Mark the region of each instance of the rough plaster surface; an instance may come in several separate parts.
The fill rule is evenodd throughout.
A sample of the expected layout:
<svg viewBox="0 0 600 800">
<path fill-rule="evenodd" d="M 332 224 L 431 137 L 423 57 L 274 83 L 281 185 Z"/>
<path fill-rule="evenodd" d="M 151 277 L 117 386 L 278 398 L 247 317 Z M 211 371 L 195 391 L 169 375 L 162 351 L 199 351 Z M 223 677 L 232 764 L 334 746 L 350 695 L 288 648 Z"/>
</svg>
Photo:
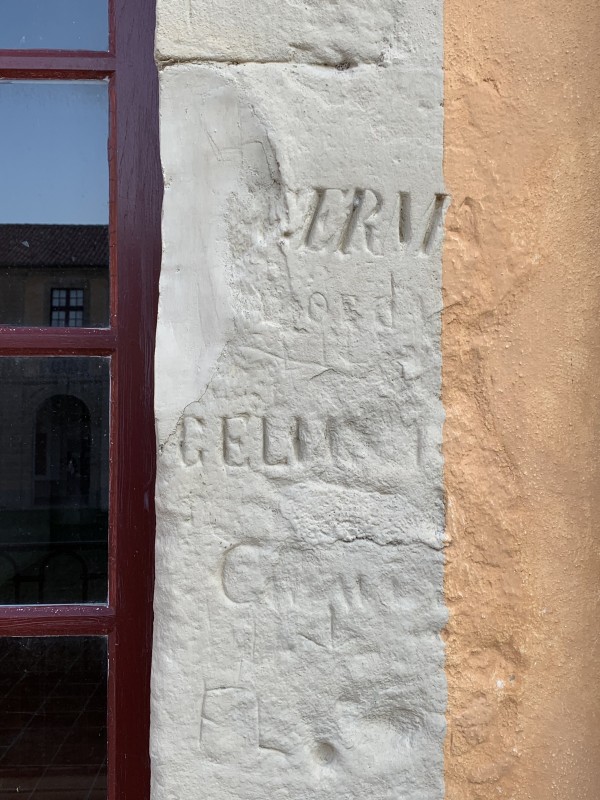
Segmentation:
<svg viewBox="0 0 600 800">
<path fill-rule="evenodd" d="M 154 800 L 196 797 L 239 799 L 352 798 L 442 800 L 446 688 L 440 631 L 447 619 L 443 599 L 443 522 L 440 375 L 441 239 L 446 201 L 442 178 L 442 82 L 440 69 L 364 64 L 342 71 L 311 65 L 254 64 L 238 65 L 184 65 L 167 66 L 161 73 L 161 139 L 165 180 L 164 247 L 156 361 L 156 407 L 160 446 L 157 488 L 157 555 L 152 734 Z M 162 4 L 163 21 L 173 3 Z"/>
<path fill-rule="evenodd" d="M 446 594 L 451 613 L 447 639 L 449 700 L 446 775 L 448 800 L 596 800 L 600 795 L 600 641 L 598 637 L 600 540 L 598 364 L 600 357 L 598 186 L 600 182 L 600 4 L 581 0 L 564 5 L 550 0 L 473 2 L 446 0 L 446 129 L 445 174 L 454 202 L 448 215 L 444 264 L 444 399 L 447 417 L 444 439 L 448 507 Z"/>
<path fill-rule="evenodd" d="M 166 0 L 158 2 L 157 51 L 160 60 L 227 61 L 237 63 L 249 61 L 269 62 L 302 62 L 333 65 L 355 65 L 359 63 L 386 63 L 395 58 L 419 67 L 429 63 L 441 68 L 442 0 L 303 0 Z"/>
</svg>

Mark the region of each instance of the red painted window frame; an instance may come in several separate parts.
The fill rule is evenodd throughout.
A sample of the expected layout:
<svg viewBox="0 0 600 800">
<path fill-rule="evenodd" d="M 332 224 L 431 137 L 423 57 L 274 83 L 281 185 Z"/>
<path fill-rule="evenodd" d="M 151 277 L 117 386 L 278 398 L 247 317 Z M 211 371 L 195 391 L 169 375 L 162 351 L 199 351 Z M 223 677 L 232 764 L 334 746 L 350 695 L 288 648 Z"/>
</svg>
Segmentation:
<svg viewBox="0 0 600 800">
<path fill-rule="evenodd" d="M 105 329 L 65 328 L 16 328 L 0 325 L 0 355 L 111 355 L 111 457 L 109 531 L 109 594 L 108 605 L 0 607 L 0 636 L 108 635 L 109 656 L 108 715 L 108 800 L 147 800 L 150 789 L 149 733 L 154 551 L 154 508 L 155 442 L 153 400 L 153 361 L 161 248 L 160 231 L 162 188 L 158 143 L 158 80 L 154 57 L 155 0 L 109 0 L 110 40 L 108 52 L 70 51 L 0 51 L 0 79 L 110 79 L 110 117 L 109 136 L 111 291 L 110 327 Z"/>
</svg>

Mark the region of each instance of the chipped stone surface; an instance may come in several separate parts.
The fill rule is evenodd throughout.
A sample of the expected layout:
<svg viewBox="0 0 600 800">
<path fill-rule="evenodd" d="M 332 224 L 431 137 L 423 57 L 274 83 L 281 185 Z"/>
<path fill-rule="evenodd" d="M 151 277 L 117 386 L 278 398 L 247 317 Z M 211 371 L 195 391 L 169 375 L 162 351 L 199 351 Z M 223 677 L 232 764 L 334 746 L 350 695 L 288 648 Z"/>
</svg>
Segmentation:
<svg viewBox="0 0 600 800">
<path fill-rule="evenodd" d="M 319 798 L 442 800 L 445 691 L 441 629 L 444 623 L 440 368 L 440 246 L 446 200 L 442 179 L 442 79 L 439 70 L 365 64 L 342 72 L 312 65 L 172 65 L 162 71 L 161 137 L 165 178 L 164 251 L 157 347 L 156 411 L 160 445 L 157 491 L 157 568 L 152 727 L 153 797 L 157 800 L 192 796 L 244 800 Z"/>
<path fill-rule="evenodd" d="M 159 59 L 188 59 L 235 62 L 258 61 L 300 62 L 349 66 L 363 62 L 380 63 L 395 59 L 411 61 L 420 66 L 431 62 L 441 67 L 442 3 L 438 0 L 324 0 L 254 0 L 247 2 L 231 0 L 161 0 L 158 4 L 157 51 Z"/>
</svg>

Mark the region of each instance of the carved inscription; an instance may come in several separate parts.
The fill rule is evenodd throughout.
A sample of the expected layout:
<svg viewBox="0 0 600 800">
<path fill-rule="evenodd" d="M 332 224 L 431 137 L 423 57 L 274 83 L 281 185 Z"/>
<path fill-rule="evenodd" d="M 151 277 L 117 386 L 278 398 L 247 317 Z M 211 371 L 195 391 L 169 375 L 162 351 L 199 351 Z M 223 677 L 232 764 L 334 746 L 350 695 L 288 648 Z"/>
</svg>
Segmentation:
<svg viewBox="0 0 600 800">
<path fill-rule="evenodd" d="M 247 414 L 223 417 L 219 420 L 220 434 L 219 438 L 222 461 L 226 466 L 239 468 L 257 463 L 272 467 L 284 467 L 298 465 L 304 461 L 306 456 L 306 433 L 304 421 L 299 417 L 283 421 Z M 204 454 L 207 441 L 214 441 L 216 423 L 208 428 L 205 420 L 195 415 L 184 416 L 180 448 L 183 462 L 187 467 L 204 463 Z"/>
<path fill-rule="evenodd" d="M 341 189 L 317 187 L 313 190 L 307 218 L 298 245 L 304 248 L 318 252 L 338 252 L 345 255 L 354 252 L 366 252 L 381 256 L 391 227 L 395 229 L 395 237 L 398 244 L 407 247 L 412 246 L 420 253 L 429 254 L 441 229 L 447 197 L 444 193 L 435 194 L 428 206 L 417 218 L 413 211 L 413 200 L 410 192 L 400 190 L 394 197 L 385 197 L 378 191 L 368 188 Z"/>
<path fill-rule="evenodd" d="M 442 194 L 436 194 L 426 228 L 421 247 L 422 252 L 429 253 L 435 240 L 438 231 L 442 227 L 443 213 L 446 196 Z"/>
<path fill-rule="evenodd" d="M 378 245 L 376 220 L 384 202 L 380 194 L 370 189 L 343 190 L 339 189 L 317 188 L 315 192 L 312 216 L 310 217 L 304 240 L 305 247 L 316 250 L 337 249 L 343 253 L 349 253 L 353 249 L 366 249 L 375 253 Z"/>
<path fill-rule="evenodd" d="M 329 305 L 326 297 L 321 292 L 316 292 L 311 295 L 309 300 L 308 313 L 312 320 L 319 322 L 325 317 L 329 309 Z"/>
<path fill-rule="evenodd" d="M 203 418 L 193 415 L 184 416 L 181 445 L 181 450 L 183 461 L 187 466 L 191 466 L 203 460 L 202 437 L 205 422 Z"/>
<path fill-rule="evenodd" d="M 200 743 L 205 755 L 211 760 L 225 762 L 234 761 L 241 752 L 257 749 L 259 743 L 258 722 L 258 704 L 255 692 L 251 689 L 232 686 L 224 686 L 206 690 L 203 700 L 200 725 Z"/>
<path fill-rule="evenodd" d="M 278 610 L 285 624 L 280 633 L 282 640 L 303 639 L 302 645 L 333 651 L 368 634 L 370 622 L 373 618 L 396 617 L 395 624 L 411 625 L 411 621 L 405 618 L 400 624 L 397 615 L 405 605 L 407 592 L 411 594 L 413 608 L 419 602 L 428 607 L 426 613 L 432 616 L 436 614 L 426 587 L 414 587 L 414 577 L 407 576 L 401 561 L 391 560 L 381 568 L 374 569 L 364 557 L 374 545 L 367 540 L 351 547 L 341 569 L 334 553 L 316 556 L 303 554 L 301 550 L 252 546 L 253 551 L 263 551 L 261 559 L 232 561 L 235 548 L 224 555 L 223 571 L 228 574 L 230 586 L 236 586 L 238 580 L 244 588 L 254 584 L 261 589 L 252 594 L 247 590 L 243 596 L 233 599 L 238 604 L 258 604 Z M 315 572 L 320 567 L 327 580 L 321 580 Z M 408 558 L 418 559 L 414 551 Z M 239 548 L 250 548 L 242 544 Z M 231 599 L 228 591 L 226 597 Z"/>
<path fill-rule="evenodd" d="M 313 322 L 320 323 L 339 317 L 349 323 L 356 323 L 361 317 L 369 317 L 378 325 L 388 328 L 395 328 L 398 315 L 397 289 L 394 275 L 390 274 L 388 291 L 374 298 L 366 298 L 345 293 L 337 295 L 318 291 L 310 295 L 306 304 L 299 301 L 303 311 L 307 311 L 309 317 Z"/>
<path fill-rule="evenodd" d="M 220 464 L 233 469 L 269 469 L 277 472 L 303 469 L 311 466 L 328 465 L 344 468 L 364 461 L 368 457 L 386 461 L 395 459 L 396 453 L 390 451 L 390 437 L 361 417 L 311 417 L 306 419 L 302 417 L 262 416 L 244 413 L 237 415 L 202 419 L 192 414 L 184 418 L 180 443 L 181 458 L 186 467 Z M 415 438 L 415 453 L 418 429 L 416 426 L 412 434 Z"/>
<path fill-rule="evenodd" d="M 223 459 L 224 463 L 229 466 L 242 466 L 249 461 L 246 452 L 247 428 L 248 427 L 249 415 L 241 415 L 234 417 L 224 417 L 222 420 L 222 437 Z"/>
</svg>

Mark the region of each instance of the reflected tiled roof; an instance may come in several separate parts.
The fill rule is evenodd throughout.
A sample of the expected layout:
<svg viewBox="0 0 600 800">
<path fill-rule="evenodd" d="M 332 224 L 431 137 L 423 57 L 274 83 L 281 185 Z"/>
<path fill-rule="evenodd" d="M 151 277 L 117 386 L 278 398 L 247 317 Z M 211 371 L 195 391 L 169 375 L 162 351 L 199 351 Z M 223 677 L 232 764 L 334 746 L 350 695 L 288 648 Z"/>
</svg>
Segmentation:
<svg viewBox="0 0 600 800">
<path fill-rule="evenodd" d="M 101 225 L 55 225 L 33 224 L 0 224 L 0 267 L 28 267 L 107 266 L 109 261 L 108 227 Z"/>
</svg>

